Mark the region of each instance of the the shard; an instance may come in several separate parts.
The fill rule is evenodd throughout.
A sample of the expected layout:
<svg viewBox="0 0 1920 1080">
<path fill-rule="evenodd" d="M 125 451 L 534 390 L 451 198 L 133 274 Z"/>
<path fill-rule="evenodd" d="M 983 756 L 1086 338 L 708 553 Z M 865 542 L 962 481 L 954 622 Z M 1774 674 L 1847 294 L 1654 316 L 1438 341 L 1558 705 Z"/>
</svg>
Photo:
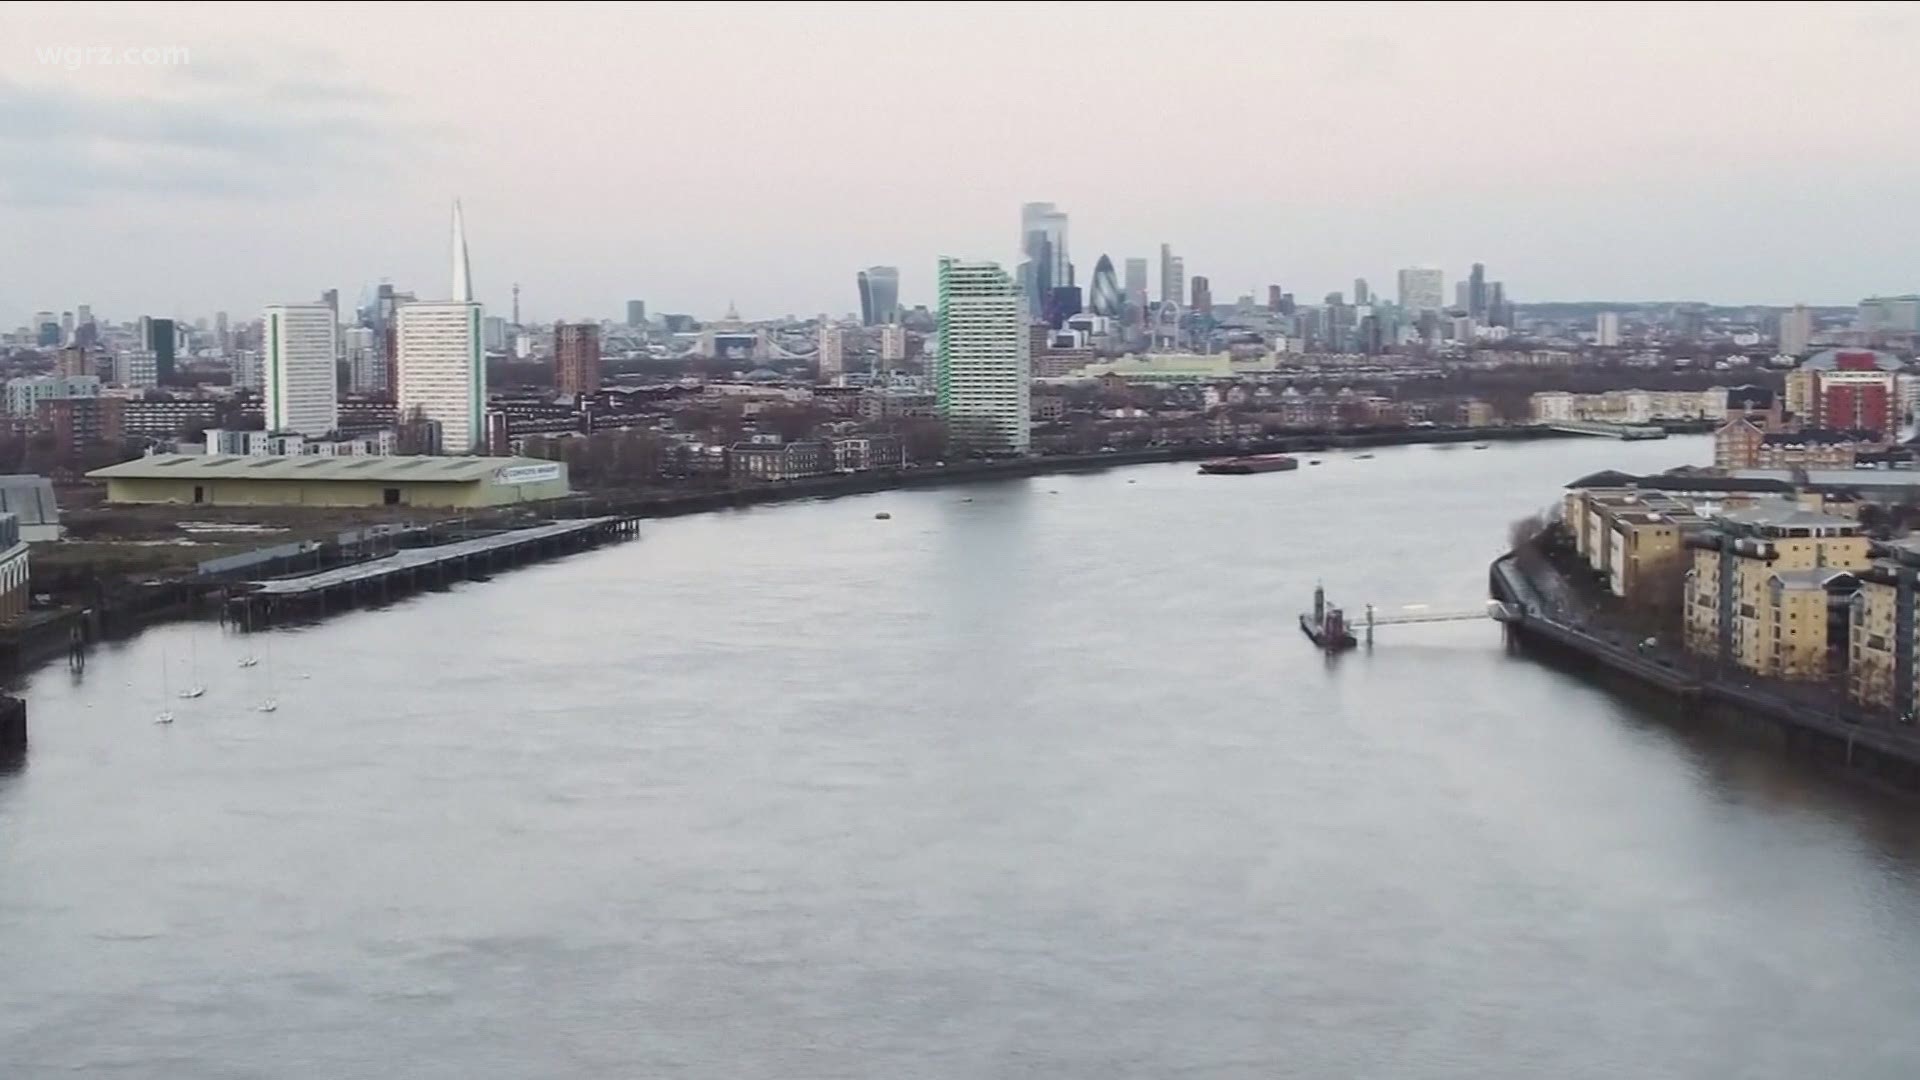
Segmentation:
<svg viewBox="0 0 1920 1080">
<path fill-rule="evenodd" d="M 456 199 L 453 206 L 452 229 L 452 269 L 453 285 L 452 300 L 459 302 L 471 302 L 473 298 L 470 275 L 468 251 L 460 201 Z"/>
</svg>

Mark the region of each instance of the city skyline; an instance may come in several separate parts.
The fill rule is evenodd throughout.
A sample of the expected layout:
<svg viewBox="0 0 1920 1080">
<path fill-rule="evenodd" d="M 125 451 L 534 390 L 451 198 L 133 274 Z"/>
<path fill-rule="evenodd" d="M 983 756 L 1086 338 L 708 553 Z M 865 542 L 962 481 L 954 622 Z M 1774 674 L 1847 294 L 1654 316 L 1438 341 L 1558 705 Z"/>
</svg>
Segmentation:
<svg viewBox="0 0 1920 1080">
<path fill-rule="evenodd" d="M 743 22 L 716 11 L 476 13 L 476 27 L 532 56 L 578 57 L 548 68 L 539 94 L 465 77 L 463 50 L 412 48 L 430 12 L 378 9 L 393 31 L 331 48 L 341 10 L 236 10 L 217 19 L 165 5 L 131 11 L 14 9 L 1 18 L 19 55 L 0 83 L 0 228 L 33 257 L 0 269 L 0 322 L 86 300 L 106 312 L 256 310 L 275 299 L 390 280 L 405 289 L 436 278 L 443 258 L 416 223 L 457 194 L 469 205 L 490 267 L 475 298 L 504 310 L 508 282 L 523 282 L 531 322 L 614 311 L 635 295 L 658 311 L 847 312 L 849 270 L 879 263 L 903 268 L 903 301 L 930 303 L 941 252 L 1019 264 L 1008 208 L 1043 198 L 1071 211 L 1081 253 L 1149 254 L 1168 241 L 1227 298 L 1278 280 L 1311 297 L 1409 265 L 1496 265 L 1531 298 L 1832 304 L 1915 287 L 1903 235 L 1883 214 L 1920 166 L 1920 119 L 1881 106 L 1903 94 L 1895 62 L 1920 35 L 1912 16 L 1872 5 L 1752 10 L 1731 21 L 1706 8 L 1648 8 L 1631 21 L 1535 9 L 1477 21 L 1422 7 L 1200 13 L 1171 25 L 1150 9 L 1120 9 L 1091 27 L 1068 12 L 1036 12 L 1029 32 L 1076 48 L 1011 51 L 987 9 L 870 10 L 772 98 L 748 101 L 689 67 L 716 50 L 766 71 L 785 70 L 793 36 L 836 10 L 794 6 Z M 1075 143 L 1125 154 L 1152 130 L 1235 146 L 1236 167 L 1197 187 L 1191 169 L 1117 170 L 1059 150 L 1052 114 L 1010 107 L 1034 84 L 1103 86 L 1116 100 L 1072 120 Z M 876 187 L 868 156 L 835 154 L 817 137 L 854 99 L 900 154 L 943 143 L 970 147 L 967 184 L 918 170 Z M 74 40 L 164 44 L 191 37 L 191 64 L 76 71 L 33 61 L 33 44 Z M 894 95 L 866 94 L 874 78 L 933 66 L 991 64 L 1000 76 L 961 98 L 939 80 L 900 79 Z M 1181 94 L 1153 94 L 1114 76 L 1109 61 L 1128 52 L 1165 58 Z M 578 169 L 554 170 L 513 148 L 530 128 L 576 148 Z M 1226 45 L 1319 59 L 1274 70 L 1204 60 Z M 635 35 L 679 45 L 657 63 L 624 63 L 616 43 Z M 1288 111 L 1290 137 L 1265 145 L 1231 136 L 1262 124 L 1276 102 Z M 1883 118 L 1870 168 L 1852 131 L 1866 114 Z M 1601 150 L 1572 156 L 1539 149 L 1559 133 Z M 1484 138 L 1452 137 L 1469 107 Z M 677 106 L 654 114 L 631 103 L 665 96 Z M 1579 51 L 1529 46 L 1578 36 Z M 764 183 L 765 161 L 780 161 L 780 184 Z"/>
</svg>

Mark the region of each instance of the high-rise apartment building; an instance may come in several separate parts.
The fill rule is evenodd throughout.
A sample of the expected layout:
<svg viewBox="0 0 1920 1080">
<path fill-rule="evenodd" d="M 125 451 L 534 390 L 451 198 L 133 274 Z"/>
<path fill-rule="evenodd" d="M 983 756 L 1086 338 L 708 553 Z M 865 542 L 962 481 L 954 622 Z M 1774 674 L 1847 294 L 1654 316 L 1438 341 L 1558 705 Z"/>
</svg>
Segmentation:
<svg viewBox="0 0 1920 1080">
<path fill-rule="evenodd" d="M 113 382 L 117 385 L 130 388 L 152 387 L 158 384 L 157 360 L 154 353 L 148 349 L 123 350 L 115 355 L 113 367 Z"/>
<path fill-rule="evenodd" d="M 370 327 L 349 327 L 343 333 L 343 350 L 348 369 L 348 384 L 353 393 L 385 393 L 389 388 L 386 359 L 375 330 Z"/>
<path fill-rule="evenodd" d="M 1428 311 L 1439 311 L 1445 307 L 1444 294 L 1444 275 L 1440 269 L 1418 267 L 1402 269 L 1398 274 L 1398 305 L 1410 315 Z"/>
<path fill-rule="evenodd" d="M 1806 353 L 1810 347 L 1813 326 L 1811 310 L 1803 304 L 1797 304 L 1780 316 L 1778 339 L 1779 351 L 1784 354 L 1797 356 Z"/>
<path fill-rule="evenodd" d="M 1026 454 L 1030 445 L 1030 357 L 1026 314 L 1016 284 L 997 263 L 942 258 L 938 266 L 938 320 L 939 348 L 935 370 L 937 401 L 955 444 L 967 450 L 995 454 Z"/>
<path fill-rule="evenodd" d="M 873 266 L 857 273 L 856 278 L 862 322 L 866 326 L 886 325 L 898 321 L 898 298 L 899 276 L 897 268 L 889 266 Z"/>
<path fill-rule="evenodd" d="M 823 315 L 818 322 L 817 333 L 818 363 L 818 378 L 822 381 L 832 380 L 844 372 L 844 333 L 838 325 Z"/>
<path fill-rule="evenodd" d="M 440 446 L 448 453 L 469 454 L 484 434 L 483 415 L 486 398 L 486 374 L 481 342 L 481 308 L 476 302 L 456 301 L 418 301 L 400 304 L 396 313 L 396 342 L 398 358 L 398 411 L 403 423 L 417 415 L 438 425 Z"/>
<path fill-rule="evenodd" d="M 291 432 L 320 437 L 338 428 L 337 370 L 337 324 L 334 309 L 325 302 L 271 305 L 264 312 L 262 349 L 265 359 L 265 422 L 268 432 Z"/>
<path fill-rule="evenodd" d="M 395 316 L 395 338 L 398 412 L 404 425 L 417 416 L 437 426 L 442 452 L 465 454 L 473 452 L 485 436 L 483 416 L 487 398 L 486 370 L 482 346 L 482 309 L 472 298 L 469 258 L 460 203 L 455 202 L 453 216 L 453 300 L 399 303 Z"/>
<path fill-rule="evenodd" d="M 1367 306 L 1372 303 L 1373 299 L 1368 282 L 1365 278 L 1355 278 L 1353 284 L 1353 305 L 1358 306 Z"/>
<path fill-rule="evenodd" d="M 879 328 L 879 357 L 883 366 L 889 363 L 906 360 L 906 332 L 904 327 L 897 323 L 885 324 Z"/>
<path fill-rule="evenodd" d="M 1485 322 L 1489 306 L 1484 264 L 1476 262 L 1471 265 L 1467 286 L 1466 309 L 1471 318 L 1478 322 Z"/>
<path fill-rule="evenodd" d="M 1197 275 L 1192 279 L 1192 290 L 1191 309 L 1201 315 L 1211 315 L 1213 308 L 1209 279 L 1205 276 Z"/>
<path fill-rule="evenodd" d="M 1595 344 L 1600 347 L 1617 347 L 1621 344 L 1620 317 L 1617 312 L 1605 311 L 1596 315 Z"/>
<path fill-rule="evenodd" d="M 602 381 L 599 325 L 594 323 L 562 323 L 556 323 L 554 330 L 555 388 L 557 393 L 578 399 L 598 393 Z"/>
<path fill-rule="evenodd" d="M 625 324 L 629 327 L 643 327 L 646 323 L 646 312 L 644 300 L 627 300 L 626 305 L 626 311 Z"/>
</svg>

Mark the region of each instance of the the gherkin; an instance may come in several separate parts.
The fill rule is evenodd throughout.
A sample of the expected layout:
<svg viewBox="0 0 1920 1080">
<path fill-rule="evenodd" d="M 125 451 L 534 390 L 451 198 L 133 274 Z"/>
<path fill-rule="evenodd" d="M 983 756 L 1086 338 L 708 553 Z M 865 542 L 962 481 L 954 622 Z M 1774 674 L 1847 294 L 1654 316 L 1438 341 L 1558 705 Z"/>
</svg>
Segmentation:
<svg viewBox="0 0 1920 1080">
<path fill-rule="evenodd" d="M 1120 316 L 1122 303 L 1121 294 L 1113 265 L 1109 257 L 1103 254 L 1097 261 L 1092 279 L 1089 302 L 1090 310 L 1096 315 L 1112 318 Z"/>
</svg>

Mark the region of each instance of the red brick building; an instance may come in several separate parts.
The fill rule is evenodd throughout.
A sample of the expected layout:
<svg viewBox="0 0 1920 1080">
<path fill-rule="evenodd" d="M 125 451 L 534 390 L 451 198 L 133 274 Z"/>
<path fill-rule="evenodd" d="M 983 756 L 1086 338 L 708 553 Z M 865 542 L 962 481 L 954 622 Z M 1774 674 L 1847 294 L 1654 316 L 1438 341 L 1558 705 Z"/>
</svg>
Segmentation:
<svg viewBox="0 0 1920 1080">
<path fill-rule="evenodd" d="M 1896 378 L 1903 364 L 1890 354 L 1864 349 L 1832 349 L 1817 353 L 1801 367 L 1813 376 L 1810 427 L 1829 430 L 1865 432 L 1883 441 L 1898 433 L 1902 419 Z"/>
<path fill-rule="evenodd" d="M 599 391 L 601 384 L 601 361 L 598 325 L 589 323 L 570 324 L 556 323 L 554 337 L 555 359 L 555 390 L 562 395 L 578 398 L 593 395 Z"/>
</svg>

